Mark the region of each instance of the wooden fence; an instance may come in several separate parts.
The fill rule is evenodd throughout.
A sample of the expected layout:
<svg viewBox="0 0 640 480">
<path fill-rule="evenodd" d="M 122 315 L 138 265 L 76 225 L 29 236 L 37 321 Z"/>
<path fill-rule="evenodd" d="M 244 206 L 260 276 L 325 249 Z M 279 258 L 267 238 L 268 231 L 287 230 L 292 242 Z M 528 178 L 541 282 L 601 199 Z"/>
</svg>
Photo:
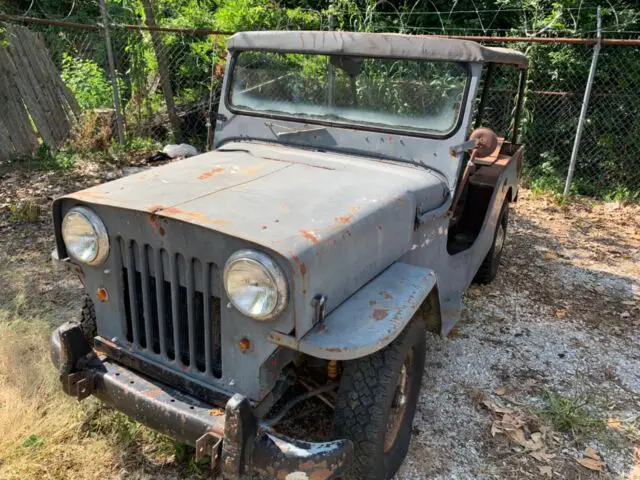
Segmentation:
<svg viewBox="0 0 640 480">
<path fill-rule="evenodd" d="M 0 161 L 33 154 L 41 142 L 55 148 L 65 141 L 78 117 L 80 109 L 73 94 L 62 81 L 42 39 L 38 34 L 20 26 L 0 23 Z"/>
</svg>

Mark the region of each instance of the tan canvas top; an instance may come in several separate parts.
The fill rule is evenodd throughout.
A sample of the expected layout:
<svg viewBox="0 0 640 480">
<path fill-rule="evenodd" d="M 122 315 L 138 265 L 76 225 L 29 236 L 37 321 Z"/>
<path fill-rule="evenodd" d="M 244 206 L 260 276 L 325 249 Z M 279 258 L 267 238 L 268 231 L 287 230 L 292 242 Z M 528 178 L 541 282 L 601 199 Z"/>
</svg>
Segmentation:
<svg viewBox="0 0 640 480">
<path fill-rule="evenodd" d="M 524 67 L 528 64 L 526 56 L 519 51 L 503 48 L 487 47 L 474 42 L 464 40 L 441 38 L 434 36 L 412 35 L 388 33 L 366 33 L 327 31 L 258 31 L 256 32 L 241 32 L 234 35 L 227 42 L 228 48 L 234 50 L 260 50 L 339 55 L 426 59 L 434 60 L 483 63 L 487 62 L 512 64 Z"/>
</svg>

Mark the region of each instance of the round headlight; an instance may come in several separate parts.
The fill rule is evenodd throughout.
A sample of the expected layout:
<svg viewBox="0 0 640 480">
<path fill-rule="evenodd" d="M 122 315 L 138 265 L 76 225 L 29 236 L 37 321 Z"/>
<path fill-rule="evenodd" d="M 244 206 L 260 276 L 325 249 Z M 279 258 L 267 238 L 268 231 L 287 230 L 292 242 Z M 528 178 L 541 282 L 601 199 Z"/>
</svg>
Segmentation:
<svg viewBox="0 0 640 480">
<path fill-rule="evenodd" d="M 287 301 L 287 284 L 286 279 L 282 271 L 274 261 L 268 255 L 252 250 L 241 250 L 234 253 L 227 261 L 224 272 L 224 287 L 232 305 L 243 314 L 259 320 L 266 320 L 274 318 L 285 308 Z"/>
<path fill-rule="evenodd" d="M 73 207 L 65 216 L 62 223 L 62 236 L 67 252 L 74 260 L 91 265 L 97 265 L 103 262 L 107 258 L 109 251 L 109 241 L 106 229 L 103 223 L 98 216 L 86 207 Z"/>
</svg>

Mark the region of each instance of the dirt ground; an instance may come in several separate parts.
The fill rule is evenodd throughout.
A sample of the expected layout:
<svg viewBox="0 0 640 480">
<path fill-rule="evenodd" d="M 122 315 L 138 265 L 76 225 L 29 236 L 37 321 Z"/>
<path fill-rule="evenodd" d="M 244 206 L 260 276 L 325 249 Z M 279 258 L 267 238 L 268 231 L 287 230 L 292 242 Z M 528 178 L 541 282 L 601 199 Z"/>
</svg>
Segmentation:
<svg viewBox="0 0 640 480">
<path fill-rule="evenodd" d="M 397 479 L 640 479 L 640 206 L 577 199 L 562 205 L 552 197 L 523 190 L 511 213 L 508 238 L 499 275 L 493 284 L 468 290 L 462 322 L 447 338 L 432 337 L 409 455 L 397 475 Z M 121 176 L 122 168 L 108 165 L 85 164 L 70 172 L 0 171 L 0 339 L 0 478 L 199 478 L 207 472 L 182 447 L 89 400 L 79 404 L 61 394 L 48 361 L 46 338 L 52 327 L 76 313 L 81 292 L 77 281 L 52 268 L 49 257 L 53 244 L 49 202 L 62 193 Z M 292 413 L 298 429 L 314 423 L 327 407 L 312 401 Z"/>
</svg>

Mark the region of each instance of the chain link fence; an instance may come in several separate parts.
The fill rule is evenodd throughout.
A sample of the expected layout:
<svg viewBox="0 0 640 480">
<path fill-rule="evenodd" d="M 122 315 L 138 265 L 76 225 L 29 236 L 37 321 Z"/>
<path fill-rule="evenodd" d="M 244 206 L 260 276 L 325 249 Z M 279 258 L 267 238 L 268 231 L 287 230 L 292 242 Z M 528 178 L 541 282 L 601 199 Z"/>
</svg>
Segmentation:
<svg viewBox="0 0 640 480">
<path fill-rule="evenodd" d="M 117 86 L 121 100 L 126 143 L 152 143 L 158 148 L 167 143 L 186 142 L 203 151 L 211 144 L 211 125 L 217 109 L 226 57 L 225 40 L 230 33 L 214 35 L 204 30 L 170 29 L 151 31 L 143 25 L 121 26 L 114 25 L 110 30 Z M 506 42 L 484 37 L 475 39 L 489 45 L 519 49 L 528 55 L 530 64 L 520 137 L 527 149 L 525 179 L 532 188 L 562 192 L 565 185 L 594 49 L 593 42 L 576 40 L 566 43 L 539 43 L 527 40 Z M 640 149 L 640 45 L 604 45 L 600 52 L 571 187 L 572 192 L 611 199 L 640 200 L 640 166 L 635 152 Z M 106 126 L 112 142 L 117 137 L 112 84 L 102 25 L 65 25 L 37 24 L 29 26 L 43 35 L 52 58 L 86 114 Z M 508 118 L 513 109 L 517 80 L 506 75 L 497 85 L 488 100 L 485 114 L 488 124 L 501 134 L 511 126 L 499 123 L 498 118 Z M 318 27 L 327 29 L 333 22 L 318 13 Z M 282 28 L 297 28 L 296 24 L 285 24 Z"/>
</svg>

